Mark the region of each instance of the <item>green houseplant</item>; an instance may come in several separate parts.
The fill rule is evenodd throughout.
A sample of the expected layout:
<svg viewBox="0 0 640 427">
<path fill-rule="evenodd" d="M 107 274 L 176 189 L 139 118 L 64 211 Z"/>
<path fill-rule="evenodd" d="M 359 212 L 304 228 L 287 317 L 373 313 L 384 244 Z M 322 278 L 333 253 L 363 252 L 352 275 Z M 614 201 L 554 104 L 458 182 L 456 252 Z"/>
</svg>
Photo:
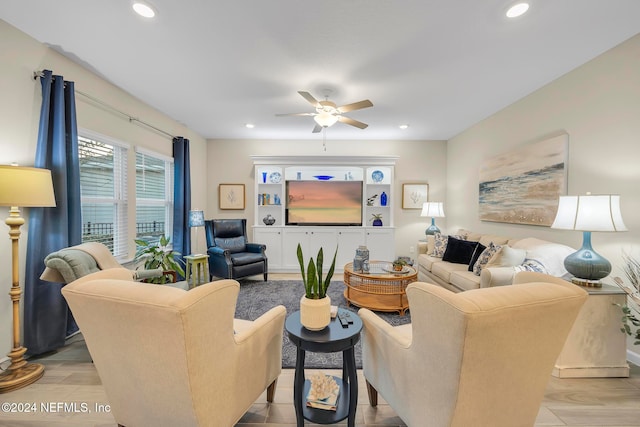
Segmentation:
<svg viewBox="0 0 640 427">
<path fill-rule="evenodd" d="M 629 288 L 621 278 L 615 276 L 614 280 L 618 286 L 626 292 L 632 304 L 625 304 L 624 306 L 617 304 L 621 309 L 623 314 L 621 331 L 634 338 L 634 345 L 640 344 L 640 259 L 634 257 L 625 253 L 622 257 L 624 264 L 622 268 L 628 281 L 634 288 Z"/>
<path fill-rule="evenodd" d="M 323 280 L 323 265 L 324 257 L 322 248 L 319 249 L 316 259 L 310 258 L 305 273 L 305 263 L 302 249 L 300 244 L 297 245 L 297 258 L 300 266 L 305 292 L 301 299 L 300 306 L 300 316 L 302 325 L 309 330 L 322 330 L 328 325 L 331 319 L 331 302 L 327 292 L 332 277 L 334 273 L 337 253 L 337 247 L 334 255 L 333 260 L 325 278 Z"/>
<path fill-rule="evenodd" d="M 155 269 L 162 269 L 164 273 L 170 272 L 174 272 L 181 276 L 184 276 L 184 270 L 180 264 L 175 258 L 179 253 L 168 248 L 170 240 L 170 238 L 162 235 L 158 244 L 154 244 L 142 239 L 134 239 L 137 247 L 134 259 L 135 263 L 143 262 L 144 268 L 148 270 Z M 164 284 L 170 281 L 166 273 L 161 276 L 147 280 L 152 283 Z"/>
</svg>

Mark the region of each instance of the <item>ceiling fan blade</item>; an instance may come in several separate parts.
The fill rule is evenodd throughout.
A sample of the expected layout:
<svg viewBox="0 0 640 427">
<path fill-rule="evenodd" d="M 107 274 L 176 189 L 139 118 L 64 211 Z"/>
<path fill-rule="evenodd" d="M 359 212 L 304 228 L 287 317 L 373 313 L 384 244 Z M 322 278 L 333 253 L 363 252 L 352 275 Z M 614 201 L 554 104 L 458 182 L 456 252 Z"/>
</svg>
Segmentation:
<svg viewBox="0 0 640 427">
<path fill-rule="evenodd" d="M 338 116 L 338 120 L 342 123 L 348 124 L 357 127 L 361 129 L 364 129 L 368 127 L 368 124 L 343 116 Z"/>
<path fill-rule="evenodd" d="M 343 113 L 360 109 L 371 107 L 373 106 L 372 102 L 369 100 L 365 100 L 358 102 L 349 104 L 342 106 L 337 109 L 340 113 Z"/>
<path fill-rule="evenodd" d="M 323 127 L 317 124 L 316 124 L 312 131 L 312 133 L 317 133 L 322 132 L 320 131 L 324 128 Z"/>
<path fill-rule="evenodd" d="M 298 91 L 299 94 L 306 99 L 309 103 L 315 107 L 316 107 L 320 106 L 319 101 L 314 98 L 310 93 L 303 91 Z"/>
<path fill-rule="evenodd" d="M 293 116 L 314 116 L 318 113 L 281 113 L 275 115 L 276 117 Z"/>
</svg>

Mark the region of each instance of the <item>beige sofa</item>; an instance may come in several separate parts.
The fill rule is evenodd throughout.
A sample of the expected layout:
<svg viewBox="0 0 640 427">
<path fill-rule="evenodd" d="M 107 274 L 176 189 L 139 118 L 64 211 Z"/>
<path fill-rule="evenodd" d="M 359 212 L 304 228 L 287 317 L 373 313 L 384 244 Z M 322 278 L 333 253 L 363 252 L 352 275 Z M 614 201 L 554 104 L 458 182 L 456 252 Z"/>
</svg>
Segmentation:
<svg viewBox="0 0 640 427">
<path fill-rule="evenodd" d="M 564 259 L 576 250 L 568 246 L 531 237 L 518 239 L 502 236 L 476 233 L 466 230 L 459 230 L 453 237 L 472 242 L 477 242 L 488 248 L 491 244 L 502 247 L 496 256 L 489 258 L 489 262 L 478 271 L 470 271 L 469 264 L 455 263 L 443 260 L 442 255 L 434 257 L 434 248 L 437 244 L 435 236 L 427 236 L 426 241 L 418 242 L 418 258 L 417 263 L 418 281 L 438 284 L 450 290 L 457 292 L 474 289 L 508 285 L 512 284 L 514 276 L 518 271 L 535 271 L 558 277 L 570 277 L 564 266 Z M 510 255 L 504 255 L 507 250 Z"/>
</svg>

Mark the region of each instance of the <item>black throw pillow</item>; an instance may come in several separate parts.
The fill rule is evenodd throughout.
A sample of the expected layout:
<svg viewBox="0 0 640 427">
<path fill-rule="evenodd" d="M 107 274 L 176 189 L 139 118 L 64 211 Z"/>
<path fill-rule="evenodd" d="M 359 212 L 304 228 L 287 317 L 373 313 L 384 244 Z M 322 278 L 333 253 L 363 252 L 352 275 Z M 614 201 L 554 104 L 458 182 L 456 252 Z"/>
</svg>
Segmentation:
<svg viewBox="0 0 640 427">
<path fill-rule="evenodd" d="M 449 236 L 446 249 L 443 255 L 443 261 L 447 261 L 452 263 L 467 264 L 467 266 L 470 262 L 478 242 L 462 240 Z"/>
<path fill-rule="evenodd" d="M 478 242 L 471 259 L 469 264 L 468 271 L 472 271 L 474 270 L 474 266 L 477 261 L 479 257 L 486 248 L 486 247 Z"/>
</svg>

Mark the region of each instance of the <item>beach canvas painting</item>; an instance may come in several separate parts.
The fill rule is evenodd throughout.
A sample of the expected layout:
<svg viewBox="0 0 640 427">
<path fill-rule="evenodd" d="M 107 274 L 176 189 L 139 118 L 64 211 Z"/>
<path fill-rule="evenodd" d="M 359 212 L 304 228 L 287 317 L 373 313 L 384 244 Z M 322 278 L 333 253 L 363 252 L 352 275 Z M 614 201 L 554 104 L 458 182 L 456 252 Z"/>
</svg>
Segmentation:
<svg viewBox="0 0 640 427">
<path fill-rule="evenodd" d="M 567 169 L 568 135 L 563 134 L 524 146 L 513 151 L 485 160 L 480 168 L 479 201 L 480 220 L 509 223 L 548 226 L 552 224 L 556 214 L 559 196 L 567 193 Z"/>
</svg>

